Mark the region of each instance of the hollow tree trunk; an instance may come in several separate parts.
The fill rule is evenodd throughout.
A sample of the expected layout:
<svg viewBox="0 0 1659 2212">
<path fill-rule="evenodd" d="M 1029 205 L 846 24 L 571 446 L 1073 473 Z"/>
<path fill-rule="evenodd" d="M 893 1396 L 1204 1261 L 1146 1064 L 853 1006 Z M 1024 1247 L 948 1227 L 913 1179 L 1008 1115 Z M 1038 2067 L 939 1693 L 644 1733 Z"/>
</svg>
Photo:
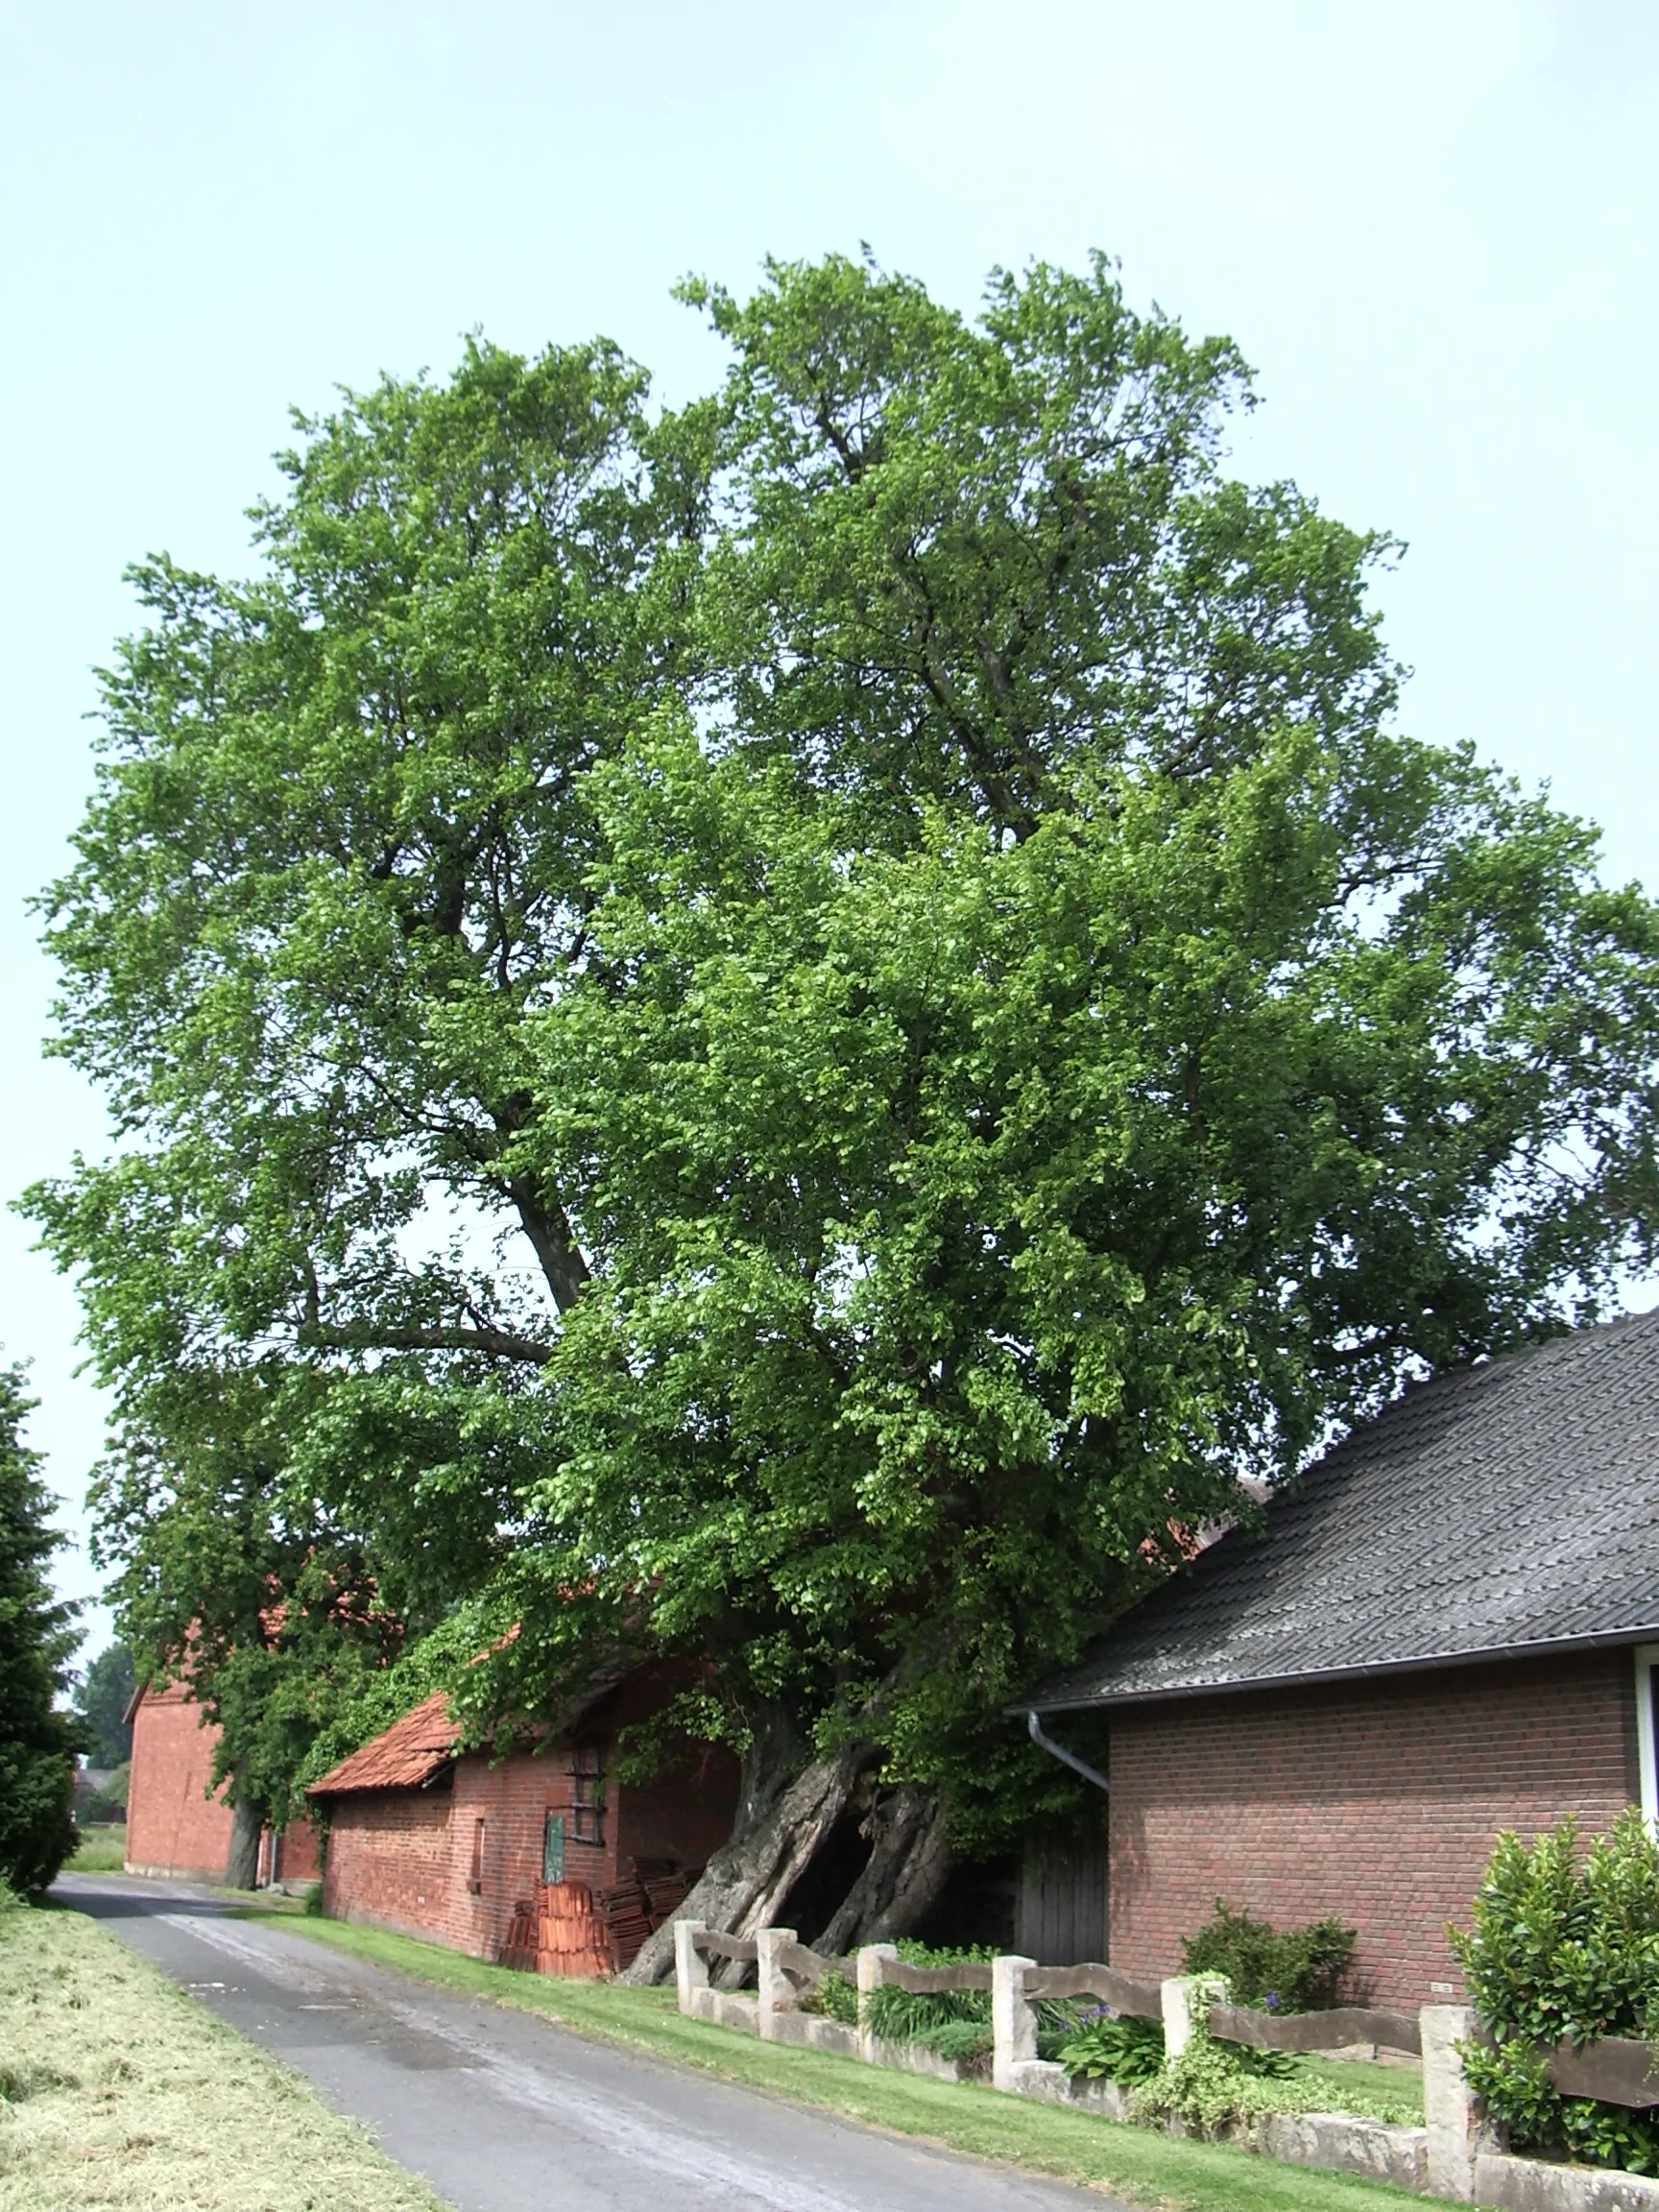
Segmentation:
<svg viewBox="0 0 1659 2212">
<path fill-rule="evenodd" d="M 872 1853 L 817 1943 L 830 1953 L 909 1933 L 936 1902 L 950 1865 L 943 1810 L 935 1793 L 909 1784 L 882 1791 L 872 1789 L 873 1746 L 850 1745 L 833 1759 L 801 1764 L 805 1748 L 788 1719 L 775 1714 L 759 1725 L 744 1768 L 732 1838 L 713 1856 L 675 1916 L 695 1919 L 724 1934 L 742 1936 L 774 1922 L 785 1909 L 791 1892 L 845 1815 L 862 1810 Z M 636 1984 L 653 1984 L 673 1970 L 673 1935 L 671 1922 L 651 1936 L 620 1979 Z"/>
<path fill-rule="evenodd" d="M 863 1826 L 872 1842 L 871 1856 L 819 1938 L 816 1948 L 830 1955 L 840 1955 L 861 1944 L 891 1939 L 908 1933 L 923 1921 L 940 1896 L 951 1863 L 944 1810 L 936 1792 L 907 1783 L 879 1793 Z"/>
<path fill-rule="evenodd" d="M 251 1799 L 239 1795 L 233 1807 L 232 1825 L 225 1880 L 228 1887 L 252 1890 L 257 1887 L 259 1847 L 263 1825 L 262 1808 Z"/>
<path fill-rule="evenodd" d="M 699 1920 L 723 1933 L 742 1936 L 770 1923 L 814 1855 L 855 1798 L 870 1756 L 862 1747 L 850 1747 L 833 1758 L 799 1766 L 799 1739 L 784 1725 L 757 1732 L 757 1745 L 746 1760 L 737 1815 L 730 1840 L 716 1851 L 675 1916 Z M 666 1923 L 650 1937 L 620 1979 L 636 1985 L 654 1984 L 673 1969 L 673 1923 Z"/>
</svg>

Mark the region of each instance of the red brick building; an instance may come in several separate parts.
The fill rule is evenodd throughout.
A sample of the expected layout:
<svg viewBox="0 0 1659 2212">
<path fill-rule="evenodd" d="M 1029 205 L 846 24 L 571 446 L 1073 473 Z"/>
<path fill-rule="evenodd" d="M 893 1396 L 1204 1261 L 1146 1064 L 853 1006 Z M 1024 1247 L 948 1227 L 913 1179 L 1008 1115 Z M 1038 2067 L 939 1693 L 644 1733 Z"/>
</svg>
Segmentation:
<svg viewBox="0 0 1659 2212">
<path fill-rule="evenodd" d="M 1182 1940 L 1211 1917 L 1217 1896 L 1286 1928 L 1333 1913 L 1358 1930 L 1360 1994 L 1409 2007 L 1462 1991 L 1444 1926 L 1462 1923 L 1500 1829 L 1534 1834 L 1574 1813 L 1588 1833 L 1606 1829 L 1633 1801 L 1656 1816 L 1652 1662 L 1659 1653 L 1659 1315 L 1651 1313 L 1473 1366 L 1412 1388 L 1269 1503 L 1261 1527 L 1233 1530 L 1115 1626 L 1078 1669 L 1033 1698 L 1042 1717 L 1099 1709 L 1110 1722 L 1109 1918 L 1111 1961 L 1137 1975 L 1179 1971 Z"/>
<path fill-rule="evenodd" d="M 688 1742 L 647 1781 L 635 1784 L 617 1778 L 618 1736 L 661 1709 L 673 1686 L 661 1671 L 642 1668 L 595 1695 L 532 1749 L 497 1759 L 455 1752 L 457 1734 L 442 1694 L 425 1701 L 315 1784 L 310 1793 L 328 1816 L 323 1910 L 328 1914 L 430 1938 L 486 1960 L 535 1950 L 547 1970 L 595 1973 L 622 1964 L 730 1832 L 736 1799 L 737 1763 L 730 1751 Z M 523 1922 L 540 1922 L 541 1942 Z"/>
<path fill-rule="evenodd" d="M 222 1883 L 227 1871 L 233 1815 L 221 1791 L 209 1791 L 219 1733 L 189 1695 L 187 1686 L 177 1682 L 157 1687 L 141 1686 L 127 1710 L 133 1731 L 127 1813 L 125 1865 L 128 1873 Z M 277 1834 L 267 1830 L 261 1843 L 260 1883 L 314 1881 L 320 1869 L 316 1836 L 308 1822 L 299 1822 Z"/>
</svg>

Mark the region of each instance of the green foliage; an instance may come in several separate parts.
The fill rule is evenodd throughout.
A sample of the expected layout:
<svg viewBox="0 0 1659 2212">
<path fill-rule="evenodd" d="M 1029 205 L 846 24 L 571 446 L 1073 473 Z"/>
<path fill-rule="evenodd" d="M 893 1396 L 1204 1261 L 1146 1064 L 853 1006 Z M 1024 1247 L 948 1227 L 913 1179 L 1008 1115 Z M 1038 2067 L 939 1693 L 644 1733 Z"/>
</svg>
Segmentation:
<svg viewBox="0 0 1659 2212">
<path fill-rule="evenodd" d="M 858 1991 L 854 1981 L 839 1970 L 832 1970 L 823 1976 L 800 2000 L 799 2009 L 829 2017 L 851 2027 L 857 2027 L 859 2015 Z"/>
<path fill-rule="evenodd" d="M 1084 2016 L 1053 2054 L 1071 2079 L 1111 2080 L 1124 2086 L 1137 2086 L 1154 2080 L 1164 2069 L 1166 2058 L 1165 2032 L 1161 2021 L 1113 2014 L 1104 2008 Z"/>
<path fill-rule="evenodd" d="M 84 1823 L 124 1821 L 130 1791 L 130 1764 L 124 1764 L 111 1770 L 103 1786 L 97 1791 L 82 1795 L 79 1801 L 77 1816 Z"/>
<path fill-rule="evenodd" d="M 1241 2047 L 1214 2041 L 1201 2023 L 1196 2023 L 1189 2045 L 1137 2091 L 1130 2110 L 1137 2119 L 1179 2119 L 1204 2136 L 1214 2136 L 1260 2111 L 1286 2108 L 1283 2089 L 1246 2071 L 1237 2056 Z"/>
<path fill-rule="evenodd" d="M 886 1982 L 867 1993 L 863 2001 L 862 2021 L 877 2035 L 890 2042 L 915 2044 L 972 2068 L 989 2057 L 993 2044 L 990 1990 L 914 1992 Z M 906 1937 L 895 1945 L 903 1963 L 938 1967 L 989 1960 L 994 1953 L 983 1947 L 935 1949 Z"/>
<path fill-rule="evenodd" d="M 340 1703 L 325 1725 L 319 1730 L 297 1772 L 295 1788 L 300 1791 L 438 1690 L 445 1687 L 478 1653 L 483 1632 L 476 1617 L 464 1608 L 382 1669 L 365 1675 L 352 1697 Z"/>
<path fill-rule="evenodd" d="M 123 1767 L 131 1760 L 132 1729 L 125 1715 L 138 1684 L 131 1651 L 119 1639 L 89 1663 L 77 1693 L 74 1706 L 87 1735 L 87 1762 L 98 1768 Z"/>
<path fill-rule="evenodd" d="M 298 1775 L 402 1651 L 463 1618 L 489 1657 L 451 1679 L 464 1724 L 545 1709 L 605 1654 L 681 1656 L 704 1669 L 709 1734 L 863 1749 L 887 1780 L 938 1788 L 968 1848 L 1072 1804 L 1075 1785 L 999 1717 L 1171 1560 L 1171 1527 L 1237 1510 L 1238 1474 L 1283 1475 L 1402 1380 L 1565 1324 L 1647 1254 L 1653 1219 L 1659 922 L 1641 894 L 1599 885 L 1593 834 L 1477 764 L 1391 731 L 1396 678 L 1365 594 L 1387 542 L 1335 523 L 1292 487 L 1229 481 L 1218 457 L 1249 381 L 1234 347 L 1131 309 L 1108 265 L 995 276 L 976 318 L 872 265 L 776 265 L 748 302 L 695 285 L 732 357 L 720 394 L 653 421 L 641 373 L 602 342 L 522 359 L 477 343 L 446 383 L 387 381 L 300 429 L 245 584 L 152 559 L 133 573 L 151 624 L 115 655 L 98 791 L 44 912 L 62 975 L 60 1048 L 115 1100 L 119 1144 L 29 1199 L 59 1263 L 79 1273 L 93 1360 L 118 1409 L 97 1509 L 126 1633 L 146 1666 L 186 1672 L 216 1720 L 229 1787 L 281 1816 Z"/>
<path fill-rule="evenodd" d="M 1659 2174 L 1659 2115 L 1558 2094 L 1550 2083 L 1540 2047 L 1609 2037 L 1659 2038 L 1659 1844 L 1635 1807 L 1581 1853 L 1576 1824 L 1571 1818 L 1527 1843 L 1508 1831 L 1500 1838 L 1474 1904 L 1470 1930 L 1449 1932 L 1473 2003 L 1494 2044 L 1464 2049 L 1465 2073 L 1518 2146 L 1564 2153 L 1587 2163 Z"/>
<path fill-rule="evenodd" d="M 1334 2093 L 1330 2078 L 1307 2072 L 1294 2056 L 1216 2040 L 1200 2018 L 1186 2049 L 1134 2093 L 1131 2116 L 1143 2120 L 1176 2117 L 1203 2135 L 1215 2136 L 1269 2112 L 1301 2112 L 1337 2108 L 1395 2124 L 1421 2124 L 1421 2111 L 1408 2098 L 1396 2099 L 1360 2088 Z"/>
<path fill-rule="evenodd" d="M 1297 2012 L 1333 2007 L 1339 2002 L 1341 1984 L 1352 1967 L 1358 1933 L 1329 1916 L 1303 1929 L 1279 1933 L 1245 1910 L 1236 1912 L 1217 1896 L 1214 1916 L 1196 1936 L 1182 1941 L 1186 1973 L 1220 1973 L 1226 1977 L 1234 2002 L 1273 2011 Z"/>
<path fill-rule="evenodd" d="M 64 1540 L 48 1526 L 55 1501 L 37 1472 L 41 1457 L 22 1441 L 22 1426 L 34 1403 L 27 1398 L 20 1368 L 0 1369 L 0 1881 L 28 1896 L 45 1890 L 76 1846 L 72 1807 L 77 1757 L 84 1743 L 80 1725 L 60 1705 L 71 1686 L 70 1661 L 81 1635 L 73 1624 L 77 1606 L 54 1600 L 47 1563 Z"/>
</svg>

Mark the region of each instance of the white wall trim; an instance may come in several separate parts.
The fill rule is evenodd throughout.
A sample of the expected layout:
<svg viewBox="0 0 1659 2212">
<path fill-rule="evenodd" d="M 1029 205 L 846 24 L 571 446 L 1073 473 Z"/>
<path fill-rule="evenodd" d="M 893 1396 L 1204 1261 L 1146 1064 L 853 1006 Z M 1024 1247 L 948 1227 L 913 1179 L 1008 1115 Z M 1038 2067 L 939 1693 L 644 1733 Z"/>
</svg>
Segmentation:
<svg viewBox="0 0 1659 2212">
<path fill-rule="evenodd" d="M 1636 1704 L 1640 1798 L 1643 1815 L 1649 1825 L 1659 1832 L 1659 1746 L 1656 1743 L 1653 1672 L 1659 1662 L 1659 1643 L 1634 1647 L 1634 1682 Z"/>
</svg>

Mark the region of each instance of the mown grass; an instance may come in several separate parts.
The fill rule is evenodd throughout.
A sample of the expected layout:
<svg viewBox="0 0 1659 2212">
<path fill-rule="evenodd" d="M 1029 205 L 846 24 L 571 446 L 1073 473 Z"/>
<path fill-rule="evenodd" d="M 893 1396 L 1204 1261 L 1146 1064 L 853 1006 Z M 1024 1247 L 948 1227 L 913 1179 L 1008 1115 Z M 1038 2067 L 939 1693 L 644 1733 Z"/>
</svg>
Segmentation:
<svg viewBox="0 0 1659 2212">
<path fill-rule="evenodd" d="M 1343 2110 L 1343 2095 L 1359 2089 L 1374 2098 L 1404 2108 L 1411 2125 L 1423 2126 L 1422 2069 L 1358 2060 L 1334 2060 L 1307 2055 L 1298 2059 L 1299 2071 L 1330 2091 L 1329 2110 Z"/>
<path fill-rule="evenodd" d="M 72 1910 L 12 1910 L 0 1912 L 0 2212 L 443 2212 L 443 2200 L 385 2157 L 358 2124 L 328 2112 L 297 2076 L 225 2025 L 108 1933 Z"/>
<path fill-rule="evenodd" d="M 671 1987 L 647 1990 L 513 1972 L 430 1944 L 352 1924 L 281 1914 L 284 1927 L 426 1982 L 517 2007 L 578 2032 L 888 2130 L 1088 2186 L 1111 2189 L 1142 2206 L 1178 2208 L 1178 2212 L 1374 2212 L 1438 2201 L 1328 2172 L 1276 2163 L 1232 2146 L 1185 2140 L 974 2087 L 873 2068 L 820 2053 L 772 2045 L 681 2016 Z"/>
<path fill-rule="evenodd" d="M 84 1873 L 121 1872 L 124 1863 L 126 1833 L 124 1824 L 108 1823 L 82 1829 L 79 1847 L 64 1870 Z"/>
</svg>

